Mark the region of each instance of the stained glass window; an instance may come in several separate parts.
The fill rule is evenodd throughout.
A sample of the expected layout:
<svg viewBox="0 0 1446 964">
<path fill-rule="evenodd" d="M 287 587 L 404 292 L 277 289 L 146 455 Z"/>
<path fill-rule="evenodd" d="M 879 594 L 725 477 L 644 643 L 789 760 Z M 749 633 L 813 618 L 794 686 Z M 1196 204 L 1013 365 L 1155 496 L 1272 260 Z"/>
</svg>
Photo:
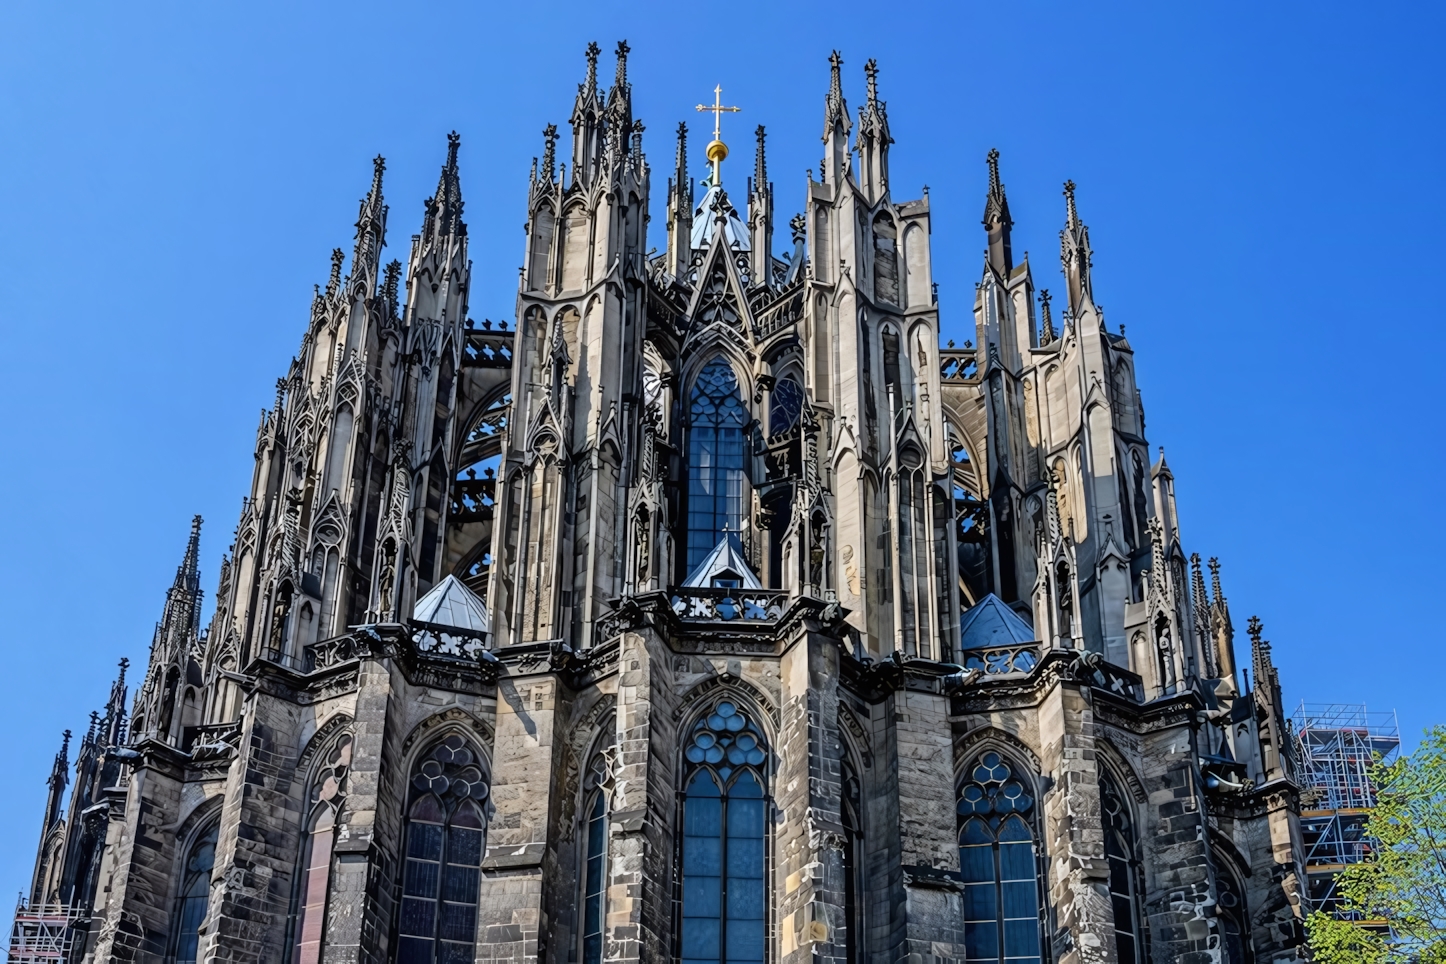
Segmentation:
<svg viewBox="0 0 1446 964">
<path fill-rule="evenodd" d="M 687 772 L 683 805 L 682 874 L 680 957 L 684 964 L 761 964 L 765 961 L 766 867 L 766 745 L 761 732 L 735 704 L 723 699 L 693 727 L 685 753 Z"/>
<path fill-rule="evenodd" d="M 396 964 L 471 964 L 477 929 L 477 907 L 480 891 L 480 867 L 485 841 L 485 815 L 482 806 L 490 789 L 476 753 L 457 735 L 444 740 L 420 760 L 413 775 L 408 816 Z"/>
<path fill-rule="evenodd" d="M 864 861 L 862 825 L 862 796 L 860 783 L 846 754 L 841 760 L 841 819 L 845 832 L 845 844 L 843 848 L 845 952 L 846 964 L 860 964 L 867 958 L 863 951 L 865 931 L 863 894 L 865 890 Z"/>
<path fill-rule="evenodd" d="M 793 377 L 789 376 L 776 383 L 770 395 L 769 434 L 776 435 L 793 427 L 800 415 L 804 400 L 803 390 Z"/>
<path fill-rule="evenodd" d="M 689 573 L 702 562 L 721 540 L 725 531 L 735 533 L 742 532 L 747 497 L 745 428 L 751 419 L 738 390 L 737 378 L 731 366 L 723 358 L 716 358 L 700 372 L 692 390 L 689 428 L 687 566 Z"/>
<path fill-rule="evenodd" d="M 1143 959 L 1138 901 L 1140 888 L 1136 836 L 1131 812 L 1112 778 L 1102 770 L 1099 779 L 1106 856 L 1109 864 L 1109 885 L 1117 947 L 1117 959 L 1123 964 L 1133 964 Z"/>
<path fill-rule="evenodd" d="M 583 875 L 583 964 L 599 964 L 602 960 L 604 920 L 606 853 L 606 795 L 600 791 L 595 794 L 584 826 L 585 844 Z"/>
<path fill-rule="evenodd" d="M 178 896 L 175 918 L 174 964 L 194 964 L 198 958 L 199 931 L 207 912 L 210 882 L 218 836 L 219 824 L 213 824 L 207 831 L 201 834 L 193 844 L 185 865 L 181 891 Z"/>
<path fill-rule="evenodd" d="M 1041 889 L 1029 817 L 1035 804 L 1027 786 L 997 752 L 989 751 L 979 756 L 960 795 L 958 806 L 960 861 L 964 891 L 966 961 L 1002 964 L 1038 964 L 1041 960 L 1040 918 L 1041 910 Z"/>
</svg>

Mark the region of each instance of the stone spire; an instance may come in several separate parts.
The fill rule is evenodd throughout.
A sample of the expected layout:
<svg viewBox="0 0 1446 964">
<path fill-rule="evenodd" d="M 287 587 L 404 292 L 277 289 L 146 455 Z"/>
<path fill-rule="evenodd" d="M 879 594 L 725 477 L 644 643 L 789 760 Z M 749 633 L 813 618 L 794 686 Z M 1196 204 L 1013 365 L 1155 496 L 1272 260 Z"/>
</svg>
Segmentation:
<svg viewBox="0 0 1446 964">
<path fill-rule="evenodd" d="M 1042 321 L 1039 342 L 1041 347 L 1051 344 L 1057 337 L 1053 324 L 1050 306 L 1052 296 L 1047 289 L 1041 289 L 1039 294 Z"/>
<path fill-rule="evenodd" d="M 352 283 L 366 283 L 366 289 L 361 293 L 366 297 L 372 294 L 375 287 L 381 251 L 384 245 L 387 209 L 383 199 L 382 185 L 386 159 L 379 155 L 373 159 L 374 171 L 371 187 L 367 195 L 361 202 L 352 261 Z"/>
<path fill-rule="evenodd" d="M 1193 553 L 1190 558 L 1191 576 L 1191 592 L 1196 640 L 1204 665 L 1206 678 L 1218 678 L 1219 675 L 1211 622 L 1211 613 L 1201 567 L 1201 560 L 1198 553 Z"/>
<path fill-rule="evenodd" d="M 675 170 L 668 187 L 668 253 L 667 270 L 676 278 L 685 278 L 691 258 L 691 242 L 693 207 L 693 195 L 692 182 L 688 172 L 686 123 L 680 122 L 677 129 L 677 141 L 675 161 Z"/>
<path fill-rule="evenodd" d="M 859 126 L 860 186 L 870 200 L 876 202 L 888 193 L 888 149 L 893 140 L 890 136 L 885 103 L 879 99 L 877 86 L 878 68 L 876 60 L 870 59 L 864 66 L 867 82 L 867 103 L 859 110 Z"/>
<path fill-rule="evenodd" d="M 772 266 L 773 192 L 767 176 L 765 149 L 765 128 L 760 124 L 756 129 L 755 169 L 749 185 L 748 211 L 749 215 L 751 273 L 754 284 L 769 284 Z"/>
<path fill-rule="evenodd" d="M 1214 637 L 1214 645 L 1222 677 L 1234 679 L 1236 670 L 1233 646 L 1233 627 L 1226 598 L 1221 587 L 1219 558 L 1211 557 L 1207 563 L 1211 573 L 1212 600 L 1211 605 L 1211 621 Z"/>
<path fill-rule="evenodd" d="M 830 88 L 826 97 L 824 130 L 822 139 L 825 145 L 822 174 L 824 182 L 831 185 L 838 183 L 848 171 L 850 162 L 848 138 L 851 127 L 841 85 L 841 67 L 844 61 L 836 49 L 830 56 Z"/>
<path fill-rule="evenodd" d="M 1074 319 L 1079 319 L 1086 303 L 1093 304 L 1090 274 L 1092 252 L 1089 243 L 1087 226 L 1079 219 L 1075 198 L 1075 183 L 1071 180 L 1065 182 L 1063 192 L 1067 202 L 1067 217 L 1065 229 L 1061 233 L 1061 260 L 1068 287 L 1069 309 Z"/>
<path fill-rule="evenodd" d="M 589 42 L 585 52 L 587 67 L 585 79 L 579 87 L 570 121 L 573 131 L 573 144 L 572 159 L 574 183 L 590 183 L 601 162 L 604 149 L 605 106 L 597 82 L 597 66 L 600 50 L 596 42 Z"/>
<path fill-rule="evenodd" d="M 556 124 L 548 124 L 544 130 L 544 150 L 542 158 L 540 174 L 537 180 L 540 185 L 551 185 L 556 177 L 556 144 L 558 137 Z"/>
<path fill-rule="evenodd" d="M 1012 223 L 1007 200 L 999 171 L 999 151 L 991 148 L 987 156 L 989 171 L 989 186 L 983 220 L 988 236 L 988 263 L 994 273 L 1002 279 L 1007 278 L 1013 267 L 1010 234 Z"/>
<path fill-rule="evenodd" d="M 632 129 L 631 96 L 631 87 L 627 79 L 627 58 L 630 48 L 625 40 L 620 40 L 616 48 L 616 66 L 614 83 L 607 96 L 606 116 L 611 134 L 624 144 Z"/>
<path fill-rule="evenodd" d="M 462 220 L 463 206 L 458 169 L 458 153 L 460 145 L 460 136 L 455 130 L 448 135 L 448 151 L 447 158 L 440 175 L 436 194 L 426 202 L 426 213 L 422 235 L 424 244 L 451 235 L 466 236 L 466 226 Z"/>
</svg>

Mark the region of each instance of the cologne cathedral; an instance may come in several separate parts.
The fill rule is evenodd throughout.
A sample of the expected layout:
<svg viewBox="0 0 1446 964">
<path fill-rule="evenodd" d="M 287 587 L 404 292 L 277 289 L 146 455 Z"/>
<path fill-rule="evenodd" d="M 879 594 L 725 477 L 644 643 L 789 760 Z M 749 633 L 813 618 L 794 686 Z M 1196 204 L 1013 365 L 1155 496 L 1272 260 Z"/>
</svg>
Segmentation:
<svg viewBox="0 0 1446 964">
<path fill-rule="evenodd" d="M 865 64 L 862 107 L 850 114 L 835 53 L 822 106 L 822 163 L 779 225 L 760 126 L 750 172 L 729 173 L 715 95 L 705 177 L 680 123 L 665 177 L 654 183 L 620 45 L 610 86 L 590 44 L 566 137 L 549 125 L 526 184 L 527 227 L 514 322 L 473 321 L 460 139 L 454 134 L 405 261 L 384 259 L 389 218 L 378 157 L 348 255 L 339 248 L 256 436 L 254 477 L 203 628 L 197 517 L 141 673 L 121 671 L 103 711 L 54 760 L 33 879 L 13 925 L 11 961 L 327 964 L 879 964 L 1273 962 L 1304 959 L 1298 791 L 1270 647 L 1251 619 L 1249 664 L 1240 666 L 1218 563 L 1185 550 L 1170 467 L 1147 444 L 1133 348 L 1094 302 L 1090 239 L 1071 182 L 1063 187 L 1060 285 L 1053 299 L 1011 249 L 1011 217 L 995 151 L 978 167 L 987 250 L 973 299 L 974 338 L 942 346 L 930 248 L 931 200 L 891 194 L 891 131 L 874 61 Z M 648 248 L 653 202 L 666 219 L 666 251 Z"/>
</svg>

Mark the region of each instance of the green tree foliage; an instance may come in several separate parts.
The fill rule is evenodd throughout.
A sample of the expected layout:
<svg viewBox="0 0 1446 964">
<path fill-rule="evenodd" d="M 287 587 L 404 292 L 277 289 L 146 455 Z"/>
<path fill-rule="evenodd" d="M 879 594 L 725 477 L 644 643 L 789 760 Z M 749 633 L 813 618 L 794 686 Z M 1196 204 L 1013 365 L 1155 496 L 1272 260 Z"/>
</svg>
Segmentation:
<svg viewBox="0 0 1446 964">
<path fill-rule="evenodd" d="M 1366 823 L 1365 832 L 1376 844 L 1367 860 L 1346 867 L 1336 883 L 1346 917 L 1387 925 L 1371 927 L 1316 911 L 1306 920 L 1313 959 L 1322 964 L 1446 964 L 1446 725 L 1429 728 L 1417 752 L 1390 765 L 1378 764 L 1372 778 L 1380 790 L 1377 804 Z"/>
</svg>

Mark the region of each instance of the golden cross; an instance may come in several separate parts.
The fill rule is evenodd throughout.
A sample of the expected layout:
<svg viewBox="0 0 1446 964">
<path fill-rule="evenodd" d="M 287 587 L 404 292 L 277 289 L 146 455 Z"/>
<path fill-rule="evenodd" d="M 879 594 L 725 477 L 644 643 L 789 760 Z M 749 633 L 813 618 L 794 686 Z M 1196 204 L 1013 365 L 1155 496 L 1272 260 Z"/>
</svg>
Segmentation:
<svg viewBox="0 0 1446 964">
<path fill-rule="evenodd" d="M 735 106 L 721 106 L 721 84 L 715 87 L 715 102 L 712 106 L 701 104 L 697 105 L 696 110 L 700 112 L 713 112 L 715 116 L 715 127 L 713 140 L 720 140 L 720 124 L 722 112 L 739 112 L 742 108 Z"/>
</svg>

